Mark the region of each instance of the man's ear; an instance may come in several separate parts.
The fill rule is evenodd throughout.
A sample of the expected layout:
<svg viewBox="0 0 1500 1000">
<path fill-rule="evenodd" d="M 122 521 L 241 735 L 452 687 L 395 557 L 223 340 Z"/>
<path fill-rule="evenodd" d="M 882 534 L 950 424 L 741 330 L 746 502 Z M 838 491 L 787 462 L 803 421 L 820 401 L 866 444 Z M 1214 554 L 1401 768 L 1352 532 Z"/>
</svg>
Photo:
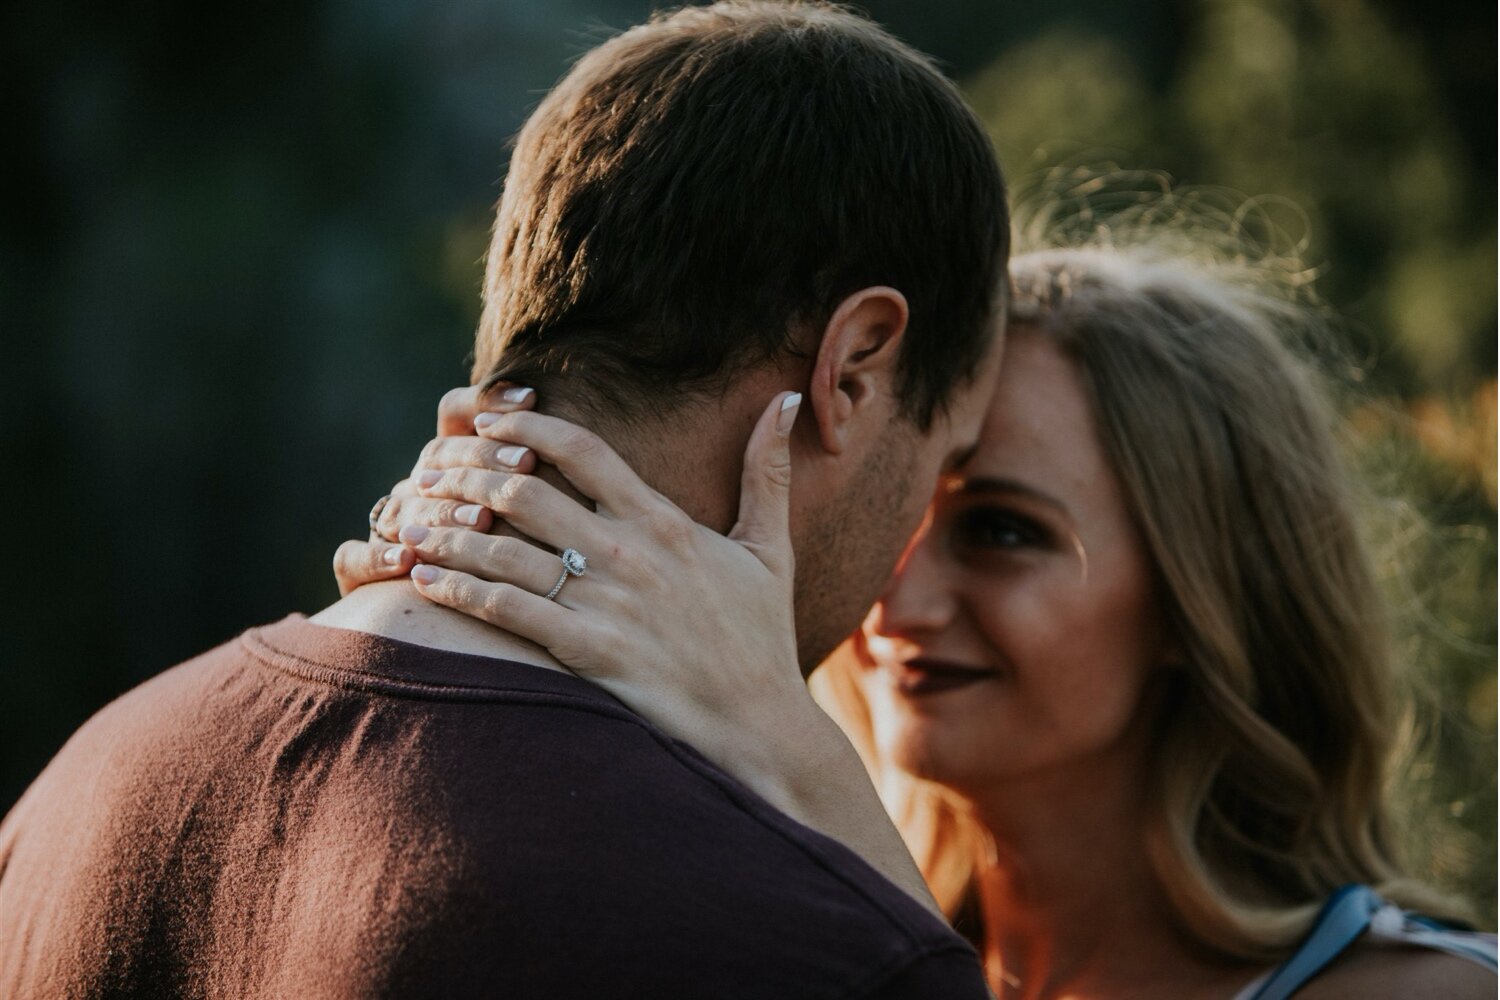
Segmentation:
<svg viewBox="0 0 1500 1000">
<path fill-rule="evenodd" d="M 817 353 L 806 406 L 816 423 L 822 447 L 830 454 L 841 454 L 864 419 L 879 419 L 882 428 L 890 418 L 884 402 L 893 391 L 899 351 L 908 321 L 908 305 L 903 293 L 884 285 L 860 289 L 841 302 L 828 322 Z"/>
</svg>

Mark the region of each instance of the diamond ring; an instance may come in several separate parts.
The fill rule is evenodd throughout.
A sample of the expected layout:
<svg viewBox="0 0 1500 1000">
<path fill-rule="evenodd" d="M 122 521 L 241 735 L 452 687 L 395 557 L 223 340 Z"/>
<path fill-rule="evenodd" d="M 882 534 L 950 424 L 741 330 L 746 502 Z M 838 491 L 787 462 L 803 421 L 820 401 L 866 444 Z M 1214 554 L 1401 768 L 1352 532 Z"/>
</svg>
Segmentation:
<svg viewBox="0 0 1500 1000">
<path fill-rule="evenodd" d="M 587 565 L 587 559 L 575 549 L 569 548 L 564 550 L 561 556 L 563 571 L 557 582 L 545 596 L 546 600 L 555 600 L 570 576 L 585 576 Z"/>
</svg>

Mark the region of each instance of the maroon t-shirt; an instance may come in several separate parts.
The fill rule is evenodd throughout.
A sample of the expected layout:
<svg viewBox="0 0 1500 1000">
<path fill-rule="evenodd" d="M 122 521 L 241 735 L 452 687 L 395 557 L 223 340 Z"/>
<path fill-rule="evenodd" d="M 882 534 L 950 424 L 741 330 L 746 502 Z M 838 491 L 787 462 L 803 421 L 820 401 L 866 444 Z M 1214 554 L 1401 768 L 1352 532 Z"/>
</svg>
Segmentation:
<svg viewBox="0 0 1500 1000">
<path fill-rule="evenodd" d="M 72 738 L 0 825 L 0 998 L 105 997 L 361 998 L 366 997 L 967 998 L 987 995 L 970 945 L 841 845 L 792 821 L 697 754 L 578 678 L 517 663 L 452 653 L 309 623 L 296 616 L 248 633 L 138 687 L 101 711 Z"/>
</svg>

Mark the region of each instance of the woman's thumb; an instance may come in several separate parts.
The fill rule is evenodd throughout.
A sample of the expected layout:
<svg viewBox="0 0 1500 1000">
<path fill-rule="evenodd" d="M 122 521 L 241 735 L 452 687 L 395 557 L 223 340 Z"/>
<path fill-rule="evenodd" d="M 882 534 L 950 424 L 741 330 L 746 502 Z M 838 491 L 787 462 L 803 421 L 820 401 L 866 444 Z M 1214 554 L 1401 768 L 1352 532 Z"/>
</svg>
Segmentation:
<svg viewBox="0 0 1500 1000">
<path fill-rule="evenodd" d="M 800 392 L 778 394 L 758 422 L 747 446 L 742 476 L 742 488 L 738 520 L 729 537 L 739 542 L 752 552 L 777 575 L 789 574 L 793 565 L 789 528 L 789 514 L 791 475 L 790 433 L 802 401 Z"/>
</svg>

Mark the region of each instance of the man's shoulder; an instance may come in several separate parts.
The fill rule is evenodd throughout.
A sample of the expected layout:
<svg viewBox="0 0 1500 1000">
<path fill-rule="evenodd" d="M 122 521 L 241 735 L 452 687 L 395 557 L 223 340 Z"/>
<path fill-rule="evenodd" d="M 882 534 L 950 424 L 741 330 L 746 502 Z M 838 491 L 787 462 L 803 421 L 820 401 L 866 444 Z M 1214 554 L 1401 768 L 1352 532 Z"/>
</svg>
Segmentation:
<svg viewBox="0 0 1500 1000">
<path fill-rule="evenodd" d="M 737 933 L 746 920 L 777 926 L 777 938 L 790 926 L 839 928 L 834 937 L 920 946 L 935 938 L 929 914 L 842 845 L 796 822 L 685 745 L 638 719 L 585 711 L 531 712 L 521 707 L 488 745 L 490 761 L 451 786 L 461 813 L 445 821 L 470 844 L 474 861 L 492 872 L 474 884 L 503 882 L 524 873 L 523 893 L 549 894 L 562 885 L 646 922 L 682 923 L 678 931 L 685 936 Z"/>
<path fill-rule="evenodd" d="M 505 955 L 527 954 L 543 980 L 577 974 L 609 993 L 608 982 L 628 982 L 652 995 L 686 995 L 711 983 L 714 996 L 923 996 L 906 988 L 911 982 L 973 983 L 978 989 L 943 994 L 984 996 L 972 951 L 949 928 L 846 848 L 796 823 L 692 753 L 645 730 L 626 736 L 612 734 L 613 753 L 576 757 L 580 765 L 540 780 L 540 794 L 518 793 L 513 781 L 530 784 L 533 778 L 510 769 L 490 787 L 507 804 L 478 806 L 461 821 L 472 867 L 451 883 L 467 934 L 510 942 Z"/>
<path fill-rule="evenodd" d="M 174 755 L 198 724 L 206 706 L 212 704 L 212 692 L 231 683 L 247 666 L 236 637 L 148 678 L 103 705 L 70 736 L 38 779 L 39 784 L 76 780 L 76 775 L 57 776 L 53 772 L 81 766 L 102 778 L 126 776 L 156 753 L 155 745 L 162 744 L 162 756 Z M 161 771 L 146 767 L 141 772 L 156 781 L 162 777 Z"/>
<path fill-rule="evenodd" d="M 235 926 L 287 934 L 263 917 L 295 899 L 313 915 L 337 903 L 338 934 L 298 932 L 318 954 L 358 957 L 383 940 L 410 942 L 398 951 L 429 977 L 443 961 L 500 974 L 523 959 L 534 981 L 590 982 L 606 993 L 620 976 L 671 991 L 737 975 L 744 996 L 860 995 L 963 947 L 942 924 L 840 845 L 800 826 L 698 755 L 575 678 L 556 678 L 520 665 L 443 662 L 389 651 L 334 664 L 250 633 L 162 674 L 119 699 L 84 726 L 37 785 L 9 840 L 17 870 L 36 869 L 38 884 L 76 883 L 80 913 L 104 881 L 126 887 L 146 920 L 162 906 L 221 917 L 205 872 L 246 888 L 226 903 Z"/>
<path fill-rule="evenodd" d="M 745 996 L 859 995 L 931 966 L 939 955 L 975 966 L 966 945 L 936 918 L 843 846 L 795 822 L 697 753 L 581 680 L 519 665 L 491 663 L 473 700 L 453 700 L 449 686 L 408 697 L 441 699 L 420 710 L 404 709 L 400 739 L 385 738 L 377 725 L 365 727 L 362 756 L 345 758 L 333 780 L 360 787 L 359 801 L 378 799 L 396 819 L 390 849 L 428 852 L 442 888 L 429 903 L 444 939 L 463 940 L 503 964 L 523 954 L 540 981 L 579 976 L 609 993 L 610 975 L 655 984 L 660 995 L 738 975 Z M 429 681 L 481 683 L 470 661 L 432 660 Z M 461 676 L 443 673 L 451 664 L 465 669 Z"/>
</svg>

